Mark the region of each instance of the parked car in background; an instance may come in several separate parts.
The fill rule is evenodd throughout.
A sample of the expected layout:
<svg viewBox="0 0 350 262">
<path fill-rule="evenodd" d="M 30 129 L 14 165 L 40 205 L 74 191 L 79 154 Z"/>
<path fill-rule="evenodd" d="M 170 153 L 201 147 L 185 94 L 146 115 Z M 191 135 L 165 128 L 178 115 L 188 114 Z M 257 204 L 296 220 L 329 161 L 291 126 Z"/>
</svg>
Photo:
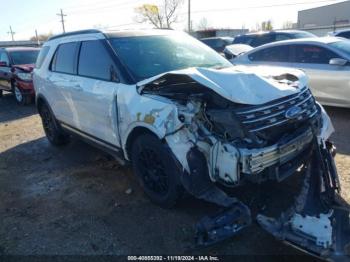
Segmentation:
<svg viewBox="0 0 350 262">
<path fill-rule="evenodd" d="M 40 48 L 20 47 L 9 47 L 7 48 L 0 48 L 0 96 L 2 96 L 3 91 L 8 91 L 13 93 L 15 98 L 18 103 L 23 105 L 28 104 L 32 102 L 35 95 L 33 86 L 32 77 L 32 73 Z"/>
<path fill-rule="evenodd" d="M 207 38 L 203 38 L 199 40 L 201 41 L 216 51 L 220 53 L 222 53 L 227 45 L 229 45 L 233 43 L 233 38 L 229 37 L 211 37 Z"/>
<path fill-rule="evenodd" d="M 267 217 L 268 213 L 261 214 L 256 218 L 261 226 L 279 239 L 319 256 L 346 255 L 344 246 L 348 245 L 349 211 L 336 202 L 339 184 L 332 153 L 333 148 L 328 139 L 334 129 L 328 116 L 322 106 L 316 103 L 309 89 L 305 74 L 299 70 L 270 68 L 262 72 L 257 68 L 237 69 L 215 51 L 185 33 L 171 30 L 109 31 L 87 30 L 54 36 L 44 44 L 40 56 L 45 58 L 37 66 L 34 72 L 37 105 L 48 140 L 54 145 L 63 145 L 69 141 L 69 134 L 76 135 L 113 155 L 123 163 L 130 163 L 146 194 L 154 203 L 167 207 L 173 206 L 185 192 L 225 209 L 216 216 L 206 217 L 197 225 L 197 245 L 207 246 L 231 237 L 252 223 L 250 208 L 237 199 L 226 194 L 223 188 L 236 188 L 247 182 L 256 183 L 275 183 L 282 187 L 284 181 L 291 177 L 304 180 L 299 185 L 297 201 L 297 209 L 292 208 L 276 218 Z"/>
<path fill-rule="evenodd" d="M 328 36 L 341 37 L 345 38 L 350 39 L 350 29 L 346 30 L 343 30 L 334 32 L 330 32 L 329 31 Z"/>
<path fill-rule="evenodd" d="M 242 44 L 233 44 L 231 45 L 227 45 L 224 50 L 223 52 L 226 58 L 226 59 L 230 60 L 253 49 L 254 48 L 248 45 Z"/>
<path fill-rule="evenodd" d="M 257 48 L 238 57 L 232 60 L 232 63 L 237 64 L 252 65 L 254 66 L 259 65 L 280 66 L 292 68 L 301 69 L 306 73 L 309 78 L 310 87 L 314 95 L 319 102 L 326 105 L 345 107 L 350 107 L 350 41 L 335 37 L 324 37 L 322 38 L 317 38 L 290 40 L 268 44 Z"/>
<path fill-rule="evenodd" d="M 293 39 L 304 38 L 317 37 L 311 33 L 305 31 L 295 30 L 282 30 L 280 31 L 272 31 L 264 32 L 250 33 L 242 35 L 240 35 L 234 38 L 233 43 L 234 44 L 244 44 L 249 45 L 253 47 L 257 47 L 265 44 L 273 42 Z"/>
</svg>

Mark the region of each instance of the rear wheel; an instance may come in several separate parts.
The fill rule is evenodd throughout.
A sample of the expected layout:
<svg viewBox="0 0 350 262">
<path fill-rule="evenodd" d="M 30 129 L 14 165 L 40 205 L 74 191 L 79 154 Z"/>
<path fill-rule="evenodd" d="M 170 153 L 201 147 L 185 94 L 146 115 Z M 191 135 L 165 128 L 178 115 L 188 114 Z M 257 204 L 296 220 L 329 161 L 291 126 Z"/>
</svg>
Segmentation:
<svg viewBox="0 0 350 262">
<path fill-rule="evenodd" d="M 69 142 L 69 135 L 65 134 L 61 127 L 59 125 L 55 118 L 46 104 L 42 104 L 39 110 L 42 121 L 44 131 L 45 131 L 46 136 L 51 144 L 58 146 L 66 144 Z"/>
<path fill-rule="evenodd" d="M 183 194 L 183 190 L 179 181 L 180 172 L 169 148 L 155 136 L 150 134 L 145 134 L 138 137 L 133 144 L 131 153 L 133 170 L 137 176 L 146 194 L 152 201 L 160 206 L 169 208 L 175 205 L 177 201 Z"/>
</svg>

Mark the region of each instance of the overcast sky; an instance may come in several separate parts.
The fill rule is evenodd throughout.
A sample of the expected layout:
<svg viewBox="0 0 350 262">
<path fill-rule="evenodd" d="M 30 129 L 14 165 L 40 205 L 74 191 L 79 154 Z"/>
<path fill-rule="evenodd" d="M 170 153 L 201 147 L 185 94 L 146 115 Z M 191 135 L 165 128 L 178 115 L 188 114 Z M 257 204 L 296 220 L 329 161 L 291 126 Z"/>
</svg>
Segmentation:
<svg viewBox="0 0 350 262">
<path fill-rule="evenodd" d="M 55 34 L 62 32 L 62 27 L 59 21 L 61 19 L 55 14 L 59 13 L 60 7 L 67 15 L 65 18 L 66 31 L 91 28 L 104 27 L 110 27 L 110 29 L 143 28 L 151 27 L 146 24 L 137 24 L 134 19 L 135 15 L 134 8 L 145 3 L 152 3 L 157 4 L 163 0 L 57 0 L 51 0 L 47 1 L 39 0 L 0 0 L 1 11 L 0 20 L 0 40 L 10 40 L 11 38 L 8 33 L 10 24 L 15 33 L 15 40 L 20 40 L 27 39 L 35 34 L 35 29 L 37 29 L 39 34 L 51 32 Z M 343 0 L 316 1 L 314 0 L 246 0 L 242 1 L 230 0 L 191 0 L 192 12 L 192 24 L 195 29 L 202 18 L 206 18 L 208 22 L 208 26 L 218 28 L 246 28 L 250 29 L 255 28 L 256 24 L 266 20 L 272 20 L 274 28 L 281 28 L 285 21 L 297 22 L 297 11 L 310 8 L 345 1 Z M 174 27 L 175 29 L 182 30 L 187 26 L 187 0 L 183 0 L 184 2 L 179 13 L 179 21 Z"/>
</svg>

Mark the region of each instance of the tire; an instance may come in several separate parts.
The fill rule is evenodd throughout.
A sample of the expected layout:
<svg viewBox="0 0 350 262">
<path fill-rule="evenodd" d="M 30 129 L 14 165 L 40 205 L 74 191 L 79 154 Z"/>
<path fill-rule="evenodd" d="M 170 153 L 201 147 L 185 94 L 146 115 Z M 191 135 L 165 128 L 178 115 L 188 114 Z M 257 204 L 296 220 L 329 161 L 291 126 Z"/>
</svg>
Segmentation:
<svg viewBox="0 0 350 262">
<path fill-rule="evenodd" d="M 0 98 L 3 97 L 3 90 L 0 90 Z"/>
<path fill-rule="evenodd" d="M 15 95 L 16 102 L 20 105 L 26 105 L 31 103 L 32 101 L 32 100 L 31 96 L 25 95 L 23 93 L 17 86 L 15 82 L 14 82 L 12 86 L 14 97 Z"/>
<path fill-rule="evenodd" d="M 156 136 L 149 134 L 143 134 L 136 138 L 136 139 L 132 145 L 131 152 L 131 157 L 133 170 L 145 192 L 152 202 L 162 207 L 167 208 L 173 207 L 183 194 L 183 189 L 180 182 L 180 171 L 175 161 L 169 148 L 159 140 Z"/>
<path fill-rule="evenodd" d="M 43 128 L 47 138 L 52 145 L 57 146 L 65 145 L 65 144 L 69 143 L 69 137 L 62 129 L 59 125 L 57 121 L 49 108 L 46 104 L 44 104 L 40 106 L 39 111 L 42 121 Z"/>
</svg>

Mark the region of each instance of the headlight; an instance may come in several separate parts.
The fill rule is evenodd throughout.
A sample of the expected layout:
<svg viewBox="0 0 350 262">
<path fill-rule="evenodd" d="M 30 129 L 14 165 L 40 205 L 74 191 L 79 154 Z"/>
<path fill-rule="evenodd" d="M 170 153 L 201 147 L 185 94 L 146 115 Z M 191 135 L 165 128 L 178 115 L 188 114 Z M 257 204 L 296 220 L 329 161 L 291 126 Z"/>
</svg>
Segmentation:
<svg viewBox="0 0 350 262">
<path fill-rule="evenodd" d="M 329 138 L 334 131 L 334 128 L 330 118 L 323 107 L 318 103 L 316 102 L 318 106 L 319 106 L 321 110 L 322 120 L 322 126 L 321 128 L 319 137 L 320 137 L 325 141 Z"/>
<path fill-rule="evenodd" d="M 32 80 L 32 74 L 30 73 L 17 73 L 17 76 L 22 80 L 23 80 L 27 81 Z"/>
</svg>

